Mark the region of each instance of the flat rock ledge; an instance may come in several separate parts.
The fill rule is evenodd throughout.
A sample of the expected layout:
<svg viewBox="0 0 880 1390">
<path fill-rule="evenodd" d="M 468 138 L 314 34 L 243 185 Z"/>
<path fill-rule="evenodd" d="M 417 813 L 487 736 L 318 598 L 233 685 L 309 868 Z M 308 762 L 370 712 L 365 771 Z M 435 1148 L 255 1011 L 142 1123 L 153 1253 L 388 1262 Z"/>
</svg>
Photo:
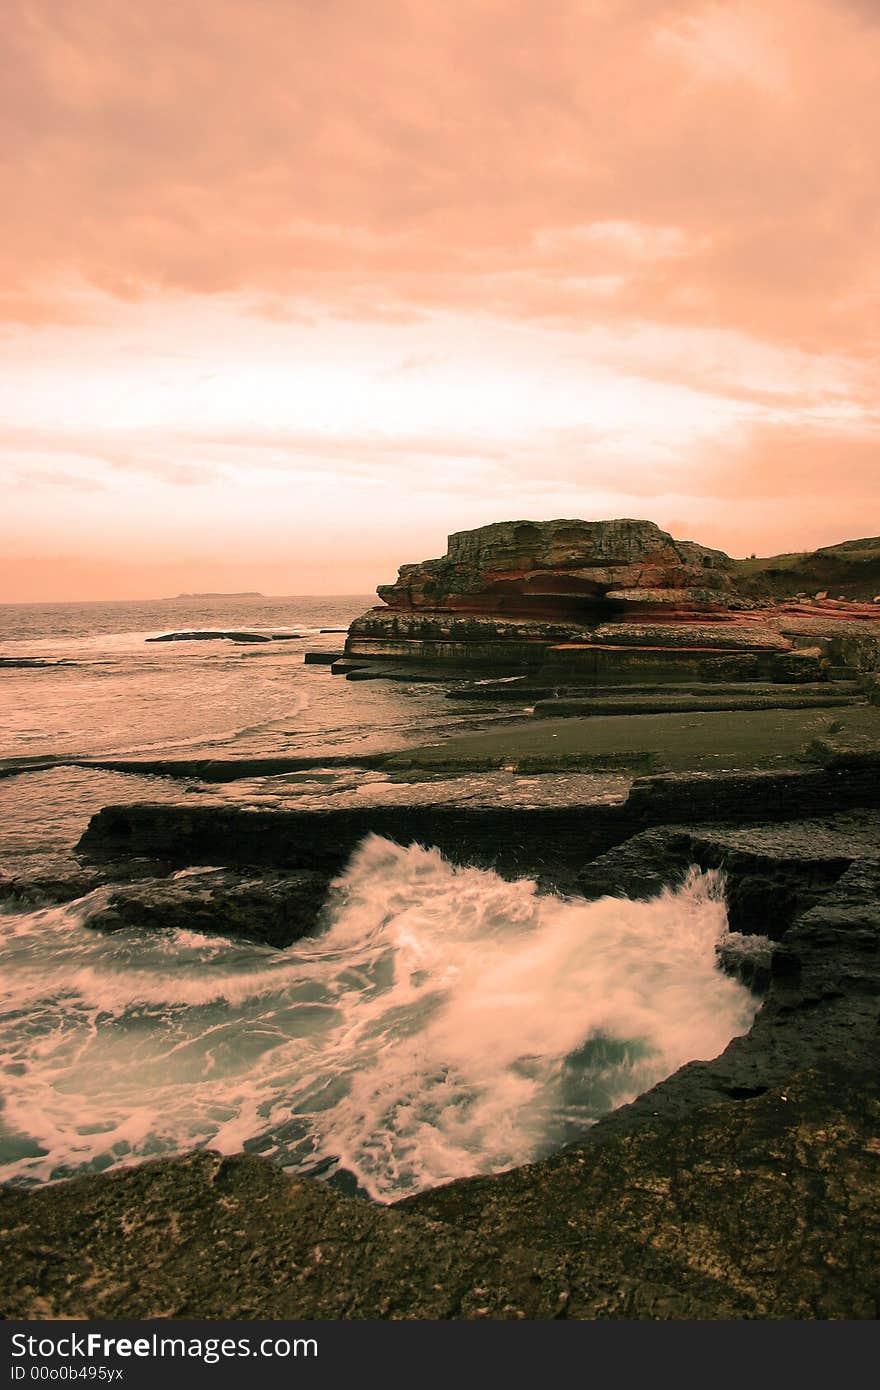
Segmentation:
<svg viewBox="0 0 880 1390">
<path fill-rule="evenodd" d="M 820 765 L 799 771 L 638 777 L 625 800 L 605 805 L 379 807 L 300 811 L 166 805 L 107 808 L 95 817 L 79 848 L 108 876 L 127 862 L 160 865 L 167 877 L 113 888 L 102 927 L 174 925 L 183 908 L 204 931 L 235 910 L 239 930 L 271 943 L 273 915 L 303 910 L 295 929 L 317 922 L 324 890 L 365 832 L 437 844 L 457 862 L 488 863 L 506 875 L 536 874 L 546 890 L 651 897 L 695 865 L 725 874 L 733 927 L 770 938 L 761 970 L 748 981 L 765 996 L 752 1028 L 715 1059 L 690 1063 L 548 1159 L 504 1174 L 462 1181 L 380 1208 L 309 1179 L 294 1179 L 261 1157 L 195 1153 L 36 1190 L 0 1190 L 0 1232 L 10 1257 L 0 1265 L 0 1308 L 7 1317 L 474 1318 L 876 1318 L 880 1311 L 880 791 L 872 749 L 829 746 L 816 750 Z M 206 864 L 224 867 L 174 880 L 172 870 Z"/>
<path fill-rule="evenodd" d="M 770 1094 L 702 1109 L 683 1124 L 659 1116 L 638 1129 L 507 1174 L 453 1184 L 394 1207 L 380 1208 L 333 1191 L 319 1182 L 293 1179 L 260 1158 L 203 1152 L 56 1185 L 32 1194 L 0 1190 L 0 1228 L 10 1257 L 0 1268 L 0 1295 L 4 1316 L 50 1318 L 424 1318 L 507 1319 L 876 1318 L 880 1249 L 880 1093 L 876 1071 L 833 1071 L 796 1074 Z"/>
</svg>

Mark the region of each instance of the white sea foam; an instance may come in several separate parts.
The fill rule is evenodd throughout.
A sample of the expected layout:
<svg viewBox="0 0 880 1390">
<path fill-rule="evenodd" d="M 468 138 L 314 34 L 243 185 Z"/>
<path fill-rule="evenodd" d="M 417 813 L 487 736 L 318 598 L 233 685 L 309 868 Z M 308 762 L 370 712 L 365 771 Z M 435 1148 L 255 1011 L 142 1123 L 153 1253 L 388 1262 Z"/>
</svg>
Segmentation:
<svg viewBox="0 0 880 1390">
<path fill-rule="evenodd" d="M 717 876 L 692 873 L 682 887 L 644 904 L 608 898 L 596 902 L 541 896 L 530 881 L 508 883 L 489 871 L 453 867 L 437 852 L 369 837 L 336 885 L 330 928 L 282 953 L 186 931 L 150 935 L 133 929 L 102 936 L 84 925 L 102 905 L 102 890 L 66 907 L 0 920 L 0 1033 L 6 1104 L 0 1115 L 0 1178 L 44 1179 L 203 1143 L 233 1153 L 246 1143 L 297 1169 L 338 1160 L 372 1196 L 384 1201 L 469 1173 L 494 1171 L 538 1157 L 578 1134 L 601 1113 L 626 1101 L 692 1058 L 710 1058 L 750 1025 L 757 1001 L 716 966 L 716 946 L 729 934 Z"/>
</svg>

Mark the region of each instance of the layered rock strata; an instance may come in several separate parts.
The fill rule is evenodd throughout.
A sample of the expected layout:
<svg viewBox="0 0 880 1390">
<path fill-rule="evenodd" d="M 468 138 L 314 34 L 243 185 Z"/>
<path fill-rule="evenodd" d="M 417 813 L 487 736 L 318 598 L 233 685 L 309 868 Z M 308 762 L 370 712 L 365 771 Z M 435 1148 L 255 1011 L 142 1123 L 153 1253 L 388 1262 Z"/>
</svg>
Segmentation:
<svg viewBox="0 0 880 1390">
<path fill-rule="evenodd" d="M 418 663 L 531 671 L 552 680 L 564 675 L 590 684 L 701 681 L 800 681 L 821 678 L 833 667 L 850 670 L 853 653 L 873 668 L 878 665 L 878 639 L 865 627 L 880 620 L 880 606 L 856 604 L 759 601 L 753 596 L 754 582 L 745 585 L 738 564 L 722 552 L 673 537 L 648 520 L 502 522 L 450 535 L 445 557 L 401 566 L 397 580 L 376 590 L 382 602 L 350 625 L 345 657 L 361 663 Z"/>
<path fill-rule="evenodd" d="M 568 620 L 581 623 L 596 614 L 625 613 L 638 609 L 724 610 L 728 605 L 732 564 L 727 555 L 690 542 L 678 542 L 652 522 L 629 520 L 598 522 L 561 520 L 545 522 L 502 522 L 449 535 L 447 555 L 440 559 L 402 566 L 395 584 L 379 586 L 378 595 L 392 610 L 417 611 L 427 609 Z"/>
</svg>

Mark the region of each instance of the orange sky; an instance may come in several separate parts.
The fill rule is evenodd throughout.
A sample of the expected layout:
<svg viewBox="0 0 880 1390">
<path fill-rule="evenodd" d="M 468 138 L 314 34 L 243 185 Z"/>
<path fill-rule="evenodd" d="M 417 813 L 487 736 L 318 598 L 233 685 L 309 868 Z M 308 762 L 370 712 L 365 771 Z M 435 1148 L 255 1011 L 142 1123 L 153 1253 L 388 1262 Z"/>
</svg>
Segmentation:
<svg viewBox="0 0 880 1390">
<path fill-rule="evenodd" d="M 880 66 L 880 1 L 864 0 L 693 3 L 677 0 L 150 0 L 6 0 L 0 174 L 0 463 L 4 479 L 0 595 L 7 600 L 149 596 L 193 589 L 260 589 L 266 592 L 366 592 L 406 561 L 442 553 L 447 531 L 511 517 L 643 517 L 734 554 L 769 553 L 879 532 L 880 170 L 876 132 Z"/>
</svg>

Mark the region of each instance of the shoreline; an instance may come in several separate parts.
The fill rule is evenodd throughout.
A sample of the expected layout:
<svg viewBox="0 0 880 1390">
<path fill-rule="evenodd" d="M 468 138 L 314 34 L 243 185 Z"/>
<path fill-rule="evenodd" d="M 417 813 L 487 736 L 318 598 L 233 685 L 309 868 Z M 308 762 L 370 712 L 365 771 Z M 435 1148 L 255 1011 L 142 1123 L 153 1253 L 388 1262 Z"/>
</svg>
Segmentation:
<svg viewBox="0 0 880 1390">
<path fill-rule="evenodd" d="M 544 1160 L 494 1176 L 466 1178 L 384 1208 L 335 1191 L 317 1178 L 294 1178 L 258 1157 L 222 1158 L 206 1150 L 32 1189 L 0 1189 L 0 1211 L 18 1254 L 0 1280 L 7 1316 L 384 1317 L 874 1317 L 878 1232 L 876 1004 L 880 986 L 880 781 L 879 709 L 867 705 L 845 711 L 836 743 L 828 711 L 765 711 L 740 715 L 726 757 L 749 766 L 709 771 L 700 738 L 717 739 L 722 713 L 516 721 L 427 747 L 344 761 L 385 775 L 355 807 L 351 793 L 327 793 L 321 807 L 275 809 L 183 803 L 109 807 L 94 817 L 76 853 L 98 878 L 123 877 L 114 907 L 123 921 L 162 927 L 182 899 L 160 891 L 173 867 L 207 862 L 225 865 L 205 919 L 217 926 L 247 876 L 282 880 L 272 912 L 302 909 L 297 935 L 313 930 L 325 886 L 365 833 L 434 843 L 455 863 L 488 863 L 505 877 L 536 877 L 545 892 L 650 897 L 695 865 L 726 873 L 731 923 L 767 931 L 775 944 L 751 984 L 765 999 L 751 1030 L 712 1061 L 690 1063 L 629 1104 L 601 1118 L 581 1140 Z M 649 739 L 661 760 L 685 769 L 638 776 L 638 755 Z M 193 1242 L 211 1253 L 211 1280 L 201 1278 L 185 1248 Z M 333 1272 L 314 1263 L 315 1231 L 337 1251 Z M 605 732 L 605 781 L 586 753 Z M 367 1269 L 355 1256 L 363 1241 L 385 1253 Z M 264 760 L 244 760 L 238 772 L 270 774 Z M 749 1236 L 719 1248 L 731 1235 L 732 1213 Z M 76 766 L 119 767 L 122 760 L 78 760 Z M 147 885 L 123 882 L 126 863 Z M 53 1249 L 51 1270 L 34 1248 Z M 234 1272 L 232 1250 L 250 1272 Z M 573 780 L 591 794 L 572 797 Z"/>
</svg>

